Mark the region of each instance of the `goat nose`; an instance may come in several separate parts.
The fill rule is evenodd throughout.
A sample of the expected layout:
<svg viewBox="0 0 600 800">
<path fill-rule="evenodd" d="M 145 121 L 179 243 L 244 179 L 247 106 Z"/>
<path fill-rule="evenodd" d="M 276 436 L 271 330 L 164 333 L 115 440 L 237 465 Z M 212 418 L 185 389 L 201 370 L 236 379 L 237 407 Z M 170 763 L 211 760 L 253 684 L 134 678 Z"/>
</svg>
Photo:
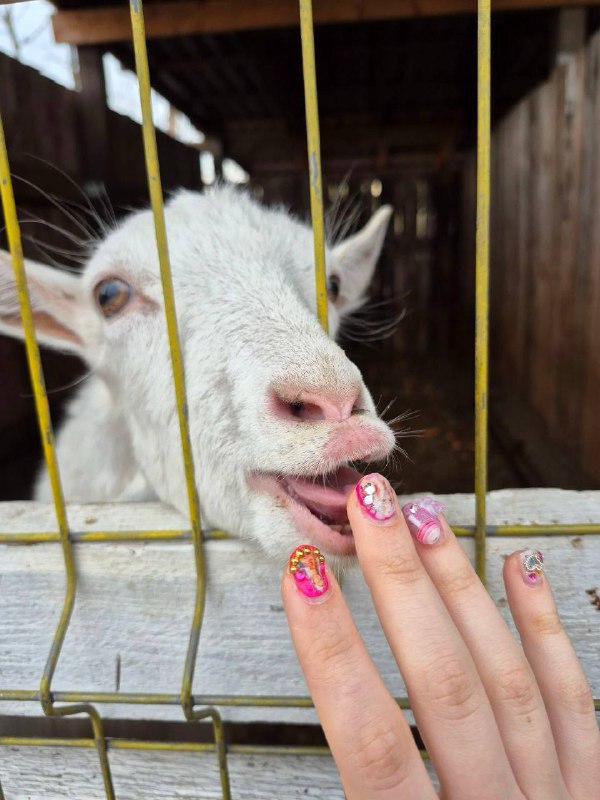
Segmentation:
<svg viewBox="0 0 600 800">
<path fill-rule="evenodd" d="M 352 390 L 342 395 L 336 395 L 317 392 L 303 391 L 292 393 L 274 391 L 273 396 L 275 413 L 279 418 L 312 421 L 330 421 L 341 422 L 348 419 L 352 414 L 356 413 L 359 394 L 358 390 Z"/>
</svg>

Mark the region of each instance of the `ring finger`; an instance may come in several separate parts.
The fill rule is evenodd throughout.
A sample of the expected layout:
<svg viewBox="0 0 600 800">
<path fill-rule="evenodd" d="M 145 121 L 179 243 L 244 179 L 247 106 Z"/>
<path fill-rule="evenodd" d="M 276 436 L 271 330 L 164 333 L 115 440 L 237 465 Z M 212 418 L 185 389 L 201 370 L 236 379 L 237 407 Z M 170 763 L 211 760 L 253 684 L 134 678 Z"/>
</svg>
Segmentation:
<svg viewBox="0 0 600 800">
<path fill-rule="evenodd" d="M 542 697 L 528 661 L 475 572 L 466 554 L 443 517 L 439 517 L 441 535 L 431 544 L 424 543 L 418 529 L 418 520 L 405 505 L 410 530 L 416 539 L 417 551 L 426 570 L 436 587 L 457 628 L 470 651 L 492 706 L 508 757 L 518 783 L 525 796 L 534 800 L 551 800 L 567 797 L 567 792 L 562 777 L 552 732 Z"/>
</svg>

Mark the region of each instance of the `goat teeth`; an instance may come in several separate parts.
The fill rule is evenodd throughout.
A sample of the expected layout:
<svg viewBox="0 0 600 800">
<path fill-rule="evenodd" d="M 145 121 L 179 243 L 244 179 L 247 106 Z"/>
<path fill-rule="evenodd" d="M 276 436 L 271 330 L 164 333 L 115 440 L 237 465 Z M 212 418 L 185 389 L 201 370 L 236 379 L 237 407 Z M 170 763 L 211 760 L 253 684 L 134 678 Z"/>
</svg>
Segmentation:
<svg viewBox="0 0 600 800">
<path fill-rule="evenodd" d="M 331 524 L 329 527 L 333 530 L 337 532 L 342 532 L 344 526 L 339 524 Z"/>
</svg>

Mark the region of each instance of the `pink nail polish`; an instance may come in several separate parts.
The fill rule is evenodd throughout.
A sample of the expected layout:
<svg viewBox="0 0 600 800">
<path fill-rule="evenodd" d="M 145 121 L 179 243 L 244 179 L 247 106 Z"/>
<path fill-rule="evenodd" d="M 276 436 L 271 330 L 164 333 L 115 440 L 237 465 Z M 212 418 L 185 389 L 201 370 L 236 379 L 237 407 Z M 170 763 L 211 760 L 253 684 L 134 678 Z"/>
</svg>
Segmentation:
<svg viewBox="0 0 600 800">
<path fill-rule="evenodd" d="M 378 473 L 373 473 L 362 478 L 356 485 L 356 492 L 363 513 L 371 520 L 377 523 L 383 523 L 395 517 L 396 511 L 395 495 L 388 481 Z"/>
<path fill-rule="evenodd" d="M 520 555 L 520 560 L 521 572 L 525 583 L 533 586 L 538 585 L 543 582 L 544 559 L 541 552 L 533 550 L 525 550 Z"/>
<path fill-rule="evenodd" d="M 325 560 L 319 549 L 311 545 L 301 545 L 292 552 L 289 561 L 289 570 L 293 577 L 297 588 L 306 598 L 314 598 L 322 596 L 327 592 L 329 585 L 325 565 Z"/>
<path fill-rule="evenodd" d="M 412 535 L 417 541 L 423 544 L 433 545 L 442 539 L 443 531 L 438 514 L 445 509 L 443 505 L 429 496 L 420 500 L 405 504 L 402 508 L 402 511 Z"/>
</svg>

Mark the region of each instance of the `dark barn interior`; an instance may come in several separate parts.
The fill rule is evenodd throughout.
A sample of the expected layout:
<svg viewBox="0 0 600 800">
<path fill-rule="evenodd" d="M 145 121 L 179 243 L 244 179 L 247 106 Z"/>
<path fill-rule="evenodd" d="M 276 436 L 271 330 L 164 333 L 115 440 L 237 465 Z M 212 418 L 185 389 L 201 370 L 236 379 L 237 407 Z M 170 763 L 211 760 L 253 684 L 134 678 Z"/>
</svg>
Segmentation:
<svg viewBox="0 0 600 800">
<path fill-rule="evenodd" d="M 393 204 L 394 214 L 368 306 L 344 331 L 342 344 L 362 369 L 374 397 L 389 418 L 411 411 L 398 425 L 407 429 L 403 443 L 409 457 L 392 466 L 399 491 L 471 492 L 473 483 L 474 195 L 476 124 L 476 14 L 441 14 L 441 3 L 433 3 L 436 12 L 390 18 L 342 22 L 316 20 L 315 36 L 325 198 L 334 228 L 352 230 L 383 202 Z M 595 411 L 600 391 L 600 372 L 595 352 L 600 314 L 600 244 L 593 231 L 599 228 L 600 157 L 592 145 L 600 139 L 599 8 L 524 3 L 493 15 L 492 101 L 494 134 L 492 237 L 490 489 L 519 486 L 597 487 L 600 483 L 600 434 Z M 29 256 L 74 265 L 72 254 L 60 253 L 77 247 L 82 230 L 43 193 L 82 205 L 82 190 L 100 215 L 107 214 L 107 197 L 116 214 L 147 202 L 140 128 L 106 108 L 102 54 L 111 51 L 126 67 L 134 67 L 125 6 L 60 0 L 55 24 L 56 38 L 78 45 L 80 92 L 69 92 L 5 57 L 0 60 L 0 97 L 13 173 L 24 178 L 15 184 Z M 300 216 L 308 217 L 306 141 L 299 29 L 276 16 L 257 25 L 239 0 L 240 14 L 220 16 L 215 2 L 198 3 L 199 19 L 188 21 L 193 34 L 169 35 L 180 23 L 146 7 L 152 86 L 208 136 L 202 148 L 212 153 L 219 177 L 223 158 L 233 158 L 248 172 L 250 189 L 266 203 L 282 203 Z M 0 338 L 4 388 L 0 396 L 0 499 L 27 498 L 40 448 L 22 346 Z M 202 188 L 197 150 L 160 135 L 160 157 L 165 191 L 181 185 Z M 65 357 L 45 353 L 46 378 L 56 421 L 84 367 Z M 90 9 L 102 6 L 104 14 L 96 27 Z M 38 223 L 39 218 L 66 229 L 66 235 Z M 65 171 L 63 176 L 31 154 Z"/>
</svg>

